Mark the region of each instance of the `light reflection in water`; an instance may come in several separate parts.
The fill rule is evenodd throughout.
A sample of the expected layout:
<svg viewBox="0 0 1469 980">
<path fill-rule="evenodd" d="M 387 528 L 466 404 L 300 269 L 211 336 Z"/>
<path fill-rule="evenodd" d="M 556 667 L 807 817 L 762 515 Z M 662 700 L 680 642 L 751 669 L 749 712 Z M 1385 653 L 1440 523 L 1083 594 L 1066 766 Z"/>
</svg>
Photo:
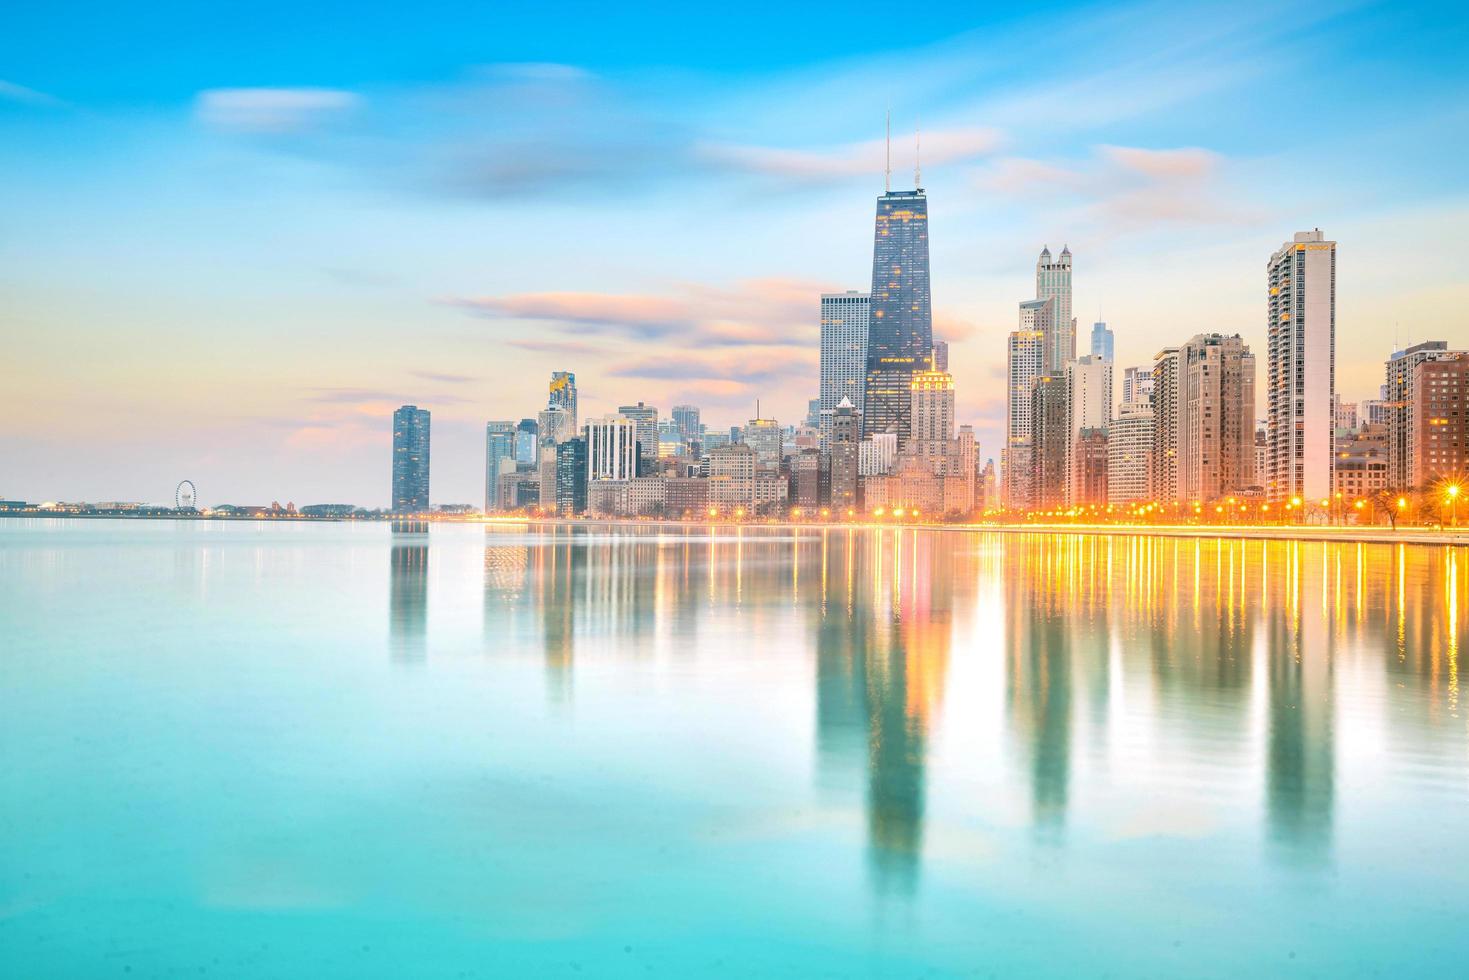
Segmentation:
<svg viewBox="0 0 1469 980">
<path fill-rule="evenodd" d="M 1257 795 L 1263 854 L 1275 863 L 1304 868 L 1330 866 L 1337 804 L 1338 662 L 1345 650 L 1377 660 L 1388 684 L 1422 687 L 1436 723 L 1458 721 L 1459 555 L 1452 549 L 1201 539 L 938 533 L 905 529 L 684 528 L 634 533 L 544 526 L 485 531 L 485 630 L 504 631 L 517 605 L 535 609 L 552 700 L 570 699 L 579 639 L 612 636 L 621 652 L 698 649 L 705 622 L 736 615 L 743 636 L 764 637 L 794 607 L 810 640 L 783 653 L 810 657 L 814 666 L 815 770 L 818 791 L 835 798 L 856 790 L 864 800 L 870 874 L 879 891 L 912 892 L 922 867 L 929 754 L 942 721 L 954 649 L 1003 661 L 1006 752 L 1024 778 L 1031 835 L 1041 848 L 1064 847 L 1079 769 L 1128 764 L 1132 744 L 1117 727 L 1149 731 L 1149 753 L 1197 766 L 1186 781 L 1206 803 Z M 423 550 L 411 561 L 394 560 L 394 633 L 423 632 Z M 977 617 L 976 598 L 997 589 L 999 623 Z"/>
<path fill-rule="evenodd" d="M 425 655 L 425 641 L 427 628 L 429 527 L 428 522 L 396 521 L 391 524 L 392 543 L 390 549 L 389 614 L 391 650 L 395 659 L 410 661 L 422 660 Z"/>
</svg>

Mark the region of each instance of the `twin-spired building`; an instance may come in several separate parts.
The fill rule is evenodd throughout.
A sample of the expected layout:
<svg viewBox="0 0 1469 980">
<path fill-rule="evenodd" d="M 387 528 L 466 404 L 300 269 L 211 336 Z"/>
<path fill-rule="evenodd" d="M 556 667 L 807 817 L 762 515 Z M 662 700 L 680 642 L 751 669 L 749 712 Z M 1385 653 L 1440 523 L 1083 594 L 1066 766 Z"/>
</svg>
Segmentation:
<svg viewBox="0 0 1469 980">
<path fill-rule="evenodd" d="M 1267 445 L 1264 484 L 1268 498 L 1274 501 L 1297 499 L 1314 502 L 1330 498 L 1333 489 L 1334 435 L 1334 344 L 1336 245 L 1319 230 L 1298 233 L 1271 256 L 1267 266 L 1268 310 L 1267 335 Z"/>
</svg>

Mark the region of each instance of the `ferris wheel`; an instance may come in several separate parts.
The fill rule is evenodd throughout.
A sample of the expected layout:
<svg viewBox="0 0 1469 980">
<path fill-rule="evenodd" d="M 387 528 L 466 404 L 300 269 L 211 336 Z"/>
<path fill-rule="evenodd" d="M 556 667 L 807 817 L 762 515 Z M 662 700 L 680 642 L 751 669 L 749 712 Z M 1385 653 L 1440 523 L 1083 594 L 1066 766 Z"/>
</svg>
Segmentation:
<svg viewBox="0 0 1469 980">
<path fill-rule="evenodd" d="M 195 484 L 190 479 L 184 479 L 176 486 L 175 503 L 176 510 L 197 510 L 197 490 Z"/>
</svg>

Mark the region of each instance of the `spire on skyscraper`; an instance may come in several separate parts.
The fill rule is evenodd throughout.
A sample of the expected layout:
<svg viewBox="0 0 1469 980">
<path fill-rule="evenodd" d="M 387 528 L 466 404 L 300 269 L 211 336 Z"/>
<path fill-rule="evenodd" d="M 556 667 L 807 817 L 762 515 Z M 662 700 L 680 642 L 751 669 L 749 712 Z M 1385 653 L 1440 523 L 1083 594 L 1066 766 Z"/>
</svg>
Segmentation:
<svg viewBox="0 0 1469 980">
<path fill-rule="evenodd" d="M 884 180 L 884 193 L 890 193 L 891 189 L 891 129 L 890 125 L 891 119 L 890 107 L 886 112 L 885 121 L 885 138 L 886 150 Z"/>
<path fill-rule="evenodd" d="M 915 189 L 922 189 L 921 170 L 921 126 L 915 125 Z"/>
</svg>

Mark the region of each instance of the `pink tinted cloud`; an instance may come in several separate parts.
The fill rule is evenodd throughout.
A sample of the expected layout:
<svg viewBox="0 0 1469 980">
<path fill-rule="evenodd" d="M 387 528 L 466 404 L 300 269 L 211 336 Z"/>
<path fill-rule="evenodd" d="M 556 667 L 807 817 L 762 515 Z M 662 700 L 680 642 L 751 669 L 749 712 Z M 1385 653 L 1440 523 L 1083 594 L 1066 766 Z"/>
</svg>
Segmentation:
<svg viewBox="0 0 1469 980">
<path fill-rule="evenodd" d="M 808 150 L 753 145 L 706 143 L 694 148 L 697 155 L 715 165 L 735 171 L 799 181 L 815 181 L 869 175 L 880 171 L 884 166 L 886 147 L 884 140 L 869 140 L 842 145 L 832 149 Z M 922 157 L 925 164 L 935 166 L 975 159 L 992 153 L 1004 142 L 1000 131 L 985 127 L 959 127 L 922 134 Z M 906 142 L 910 137 L 904 133 L 899 139 Z"/>
</svg>

